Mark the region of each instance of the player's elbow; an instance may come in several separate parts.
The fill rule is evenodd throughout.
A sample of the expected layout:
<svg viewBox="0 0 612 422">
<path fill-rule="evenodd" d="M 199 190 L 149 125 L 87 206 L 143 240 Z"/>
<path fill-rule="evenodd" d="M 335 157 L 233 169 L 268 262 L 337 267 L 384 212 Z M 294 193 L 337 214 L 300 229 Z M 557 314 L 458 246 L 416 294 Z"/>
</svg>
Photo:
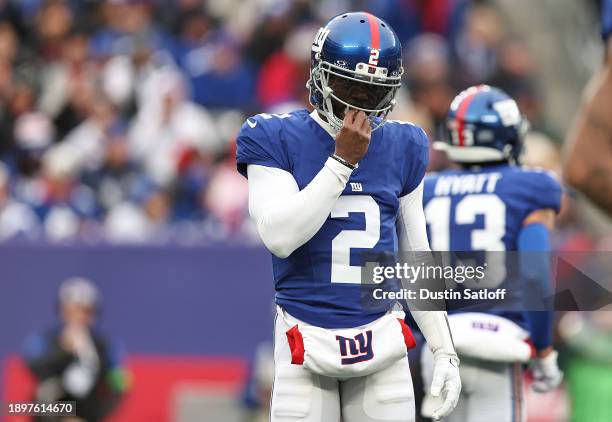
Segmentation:
<svg viewBox="0 0 612 422">
<path fill-rule="evenodd" d="M 289 243 L 289 239 L 286 233 L 287 232 L 269 227 L 261 219 L 257 224 L 258 232 L 262 241 L 267 249 L 275 256 L 282 259 L 287 258 L 292 253 L 295 248 Z"/>
<path fill-rule="evenodd" d="M 283 259 L 288 257 L 292 253 L 294 249 L 285 241 L 277 237 L 267 237 L 261 236 L 264 244 L 269 251 L 274 255 L 279 258 Z"/>
<path fill-rule="evenodd" d="M 295 246 L 291 243 L 291 239 L 287 232 L 284 225 L 272 218 L 271 219 L 270 213 L 262 212 L 252 212 L 255 210 L 251 210 L 251 215 L 257 228 L 257 231 L 265 247 L 275 256 L 282 259 L 286 258 L 295 250 Z"/>
<path fill-rule="evenodd" d="M 291 251 L 284 249 L 279 249 L 275 251 L 271 251 L 275 256 L 281 259 L 284 259 L 291 255 L 292 251 Z"/>
</svg>

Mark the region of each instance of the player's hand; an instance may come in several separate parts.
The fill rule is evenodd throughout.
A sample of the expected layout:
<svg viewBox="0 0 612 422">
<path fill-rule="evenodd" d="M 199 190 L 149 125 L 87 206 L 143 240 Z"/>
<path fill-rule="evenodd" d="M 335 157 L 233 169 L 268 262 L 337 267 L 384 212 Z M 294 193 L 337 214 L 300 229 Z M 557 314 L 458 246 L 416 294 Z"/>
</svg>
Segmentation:
<svg viewBox="0 0 612 422">
<path fill-rule="evenodd" d="M 367 116 L 363 111 L 349 110 L 345 115 L 342 128 L 336 137 L 336 141 L 335 154 L 354 165 L 358 163 L 365 155 L 368 149 L 371 137 L 371 127 L 370 122 Z"/>
<path fill-rule="evenodd" d="M 433 420 L 439 420 L 449 415 L 455 408 L 459 399 L 461 388 L 461 381 L 458 366 L 458 359 L 445 356 L 436 358 L 434 363 L 433 376 L 430 393 L 434 397 L 440 397 L 441 394 L 444 402 L 439 408 L 434 411 L 432 416 Z"/>
<path fill-rule="evenodd" d="M 64 327 L 61 338 L 61 343 L 63 347 L 67 352 L 76 353 L 82 343 L 82 338 L 88 334 L 85 328 L 81 326 L 72 324 L 69 324 Z"/>
<path fill-rule="evenodd" d="M 547 393 L 557 388 L 563 380 L 563 373 L 559 368 L 557 363 L 558 355 L 557 351 L 553 350 L 544 357 L 538 358 L 534 361 L 532 369 L 534 380 L 532 387 L 533 390 L 538 393 Z"/>
</svg>

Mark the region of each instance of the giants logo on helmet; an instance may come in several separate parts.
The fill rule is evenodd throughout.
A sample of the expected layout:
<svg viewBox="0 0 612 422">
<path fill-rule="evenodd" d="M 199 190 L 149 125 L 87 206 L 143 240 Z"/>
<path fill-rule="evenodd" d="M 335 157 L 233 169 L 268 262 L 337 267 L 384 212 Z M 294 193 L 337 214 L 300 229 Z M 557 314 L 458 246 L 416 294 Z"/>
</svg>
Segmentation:
<svg viewBox="0 0 612 422">
<path fill-rule="evenodd" d="M 335 339 L 339 342 L 340 353 L 342 357 L 341 361 L 342 365 L 348 365 L 366 361 L 372 359 L 374 355 L 372 347 L 372 330 L 368 330 L 357 335 L 353 338 L 349 338 L 337 335 Z"/>
<path fill-rule="evenodd" d="M 316 53 L 321 52 L 325 41 L 330 32 L 330 30 L 324 27 L 321 27 L 318 31 L 313 42 L 312 47 L 312 52 Z"/>
<path fill-rule="evenodd" d="M 506 126 L 511 126 L 516 125 L 520 123 L 522 118 L 519 110 L 517 105 L 515 101 L 511 99 L 506 100 L 497 102 L 492 105 L 493 108 L 499 115 L 503 125 Z"/>
</svg>

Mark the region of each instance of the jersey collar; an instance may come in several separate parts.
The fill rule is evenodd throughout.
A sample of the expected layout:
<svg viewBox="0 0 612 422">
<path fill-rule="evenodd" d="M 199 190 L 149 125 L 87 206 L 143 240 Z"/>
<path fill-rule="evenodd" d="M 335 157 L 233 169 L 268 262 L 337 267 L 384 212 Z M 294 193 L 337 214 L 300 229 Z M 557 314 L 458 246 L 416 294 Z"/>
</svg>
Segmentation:
<svg viewBox="0 0 612 422">
<path fill-rule="evenodd" d="M 329 123 L 325 121 L 321 118 L 316 110 L 315 110 L 310 113 L 311 118 L 325 130 L 334 140 L 338 133 Z"/>
</svg>

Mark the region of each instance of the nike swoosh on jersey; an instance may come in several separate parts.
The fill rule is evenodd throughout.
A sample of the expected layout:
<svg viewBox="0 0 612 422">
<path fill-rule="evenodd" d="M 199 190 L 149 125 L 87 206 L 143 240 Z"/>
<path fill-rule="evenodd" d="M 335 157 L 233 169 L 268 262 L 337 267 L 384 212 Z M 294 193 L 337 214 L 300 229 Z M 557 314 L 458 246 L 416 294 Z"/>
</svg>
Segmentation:
<svg viewBox="0 0 612 422">
<path fill-rule="evenodd" d="M 246 120 L 248 125 L 252 128 L 255 128 L 257 124 L 257 122 L 252 122 L 248 119 Z"/>
</svg>

